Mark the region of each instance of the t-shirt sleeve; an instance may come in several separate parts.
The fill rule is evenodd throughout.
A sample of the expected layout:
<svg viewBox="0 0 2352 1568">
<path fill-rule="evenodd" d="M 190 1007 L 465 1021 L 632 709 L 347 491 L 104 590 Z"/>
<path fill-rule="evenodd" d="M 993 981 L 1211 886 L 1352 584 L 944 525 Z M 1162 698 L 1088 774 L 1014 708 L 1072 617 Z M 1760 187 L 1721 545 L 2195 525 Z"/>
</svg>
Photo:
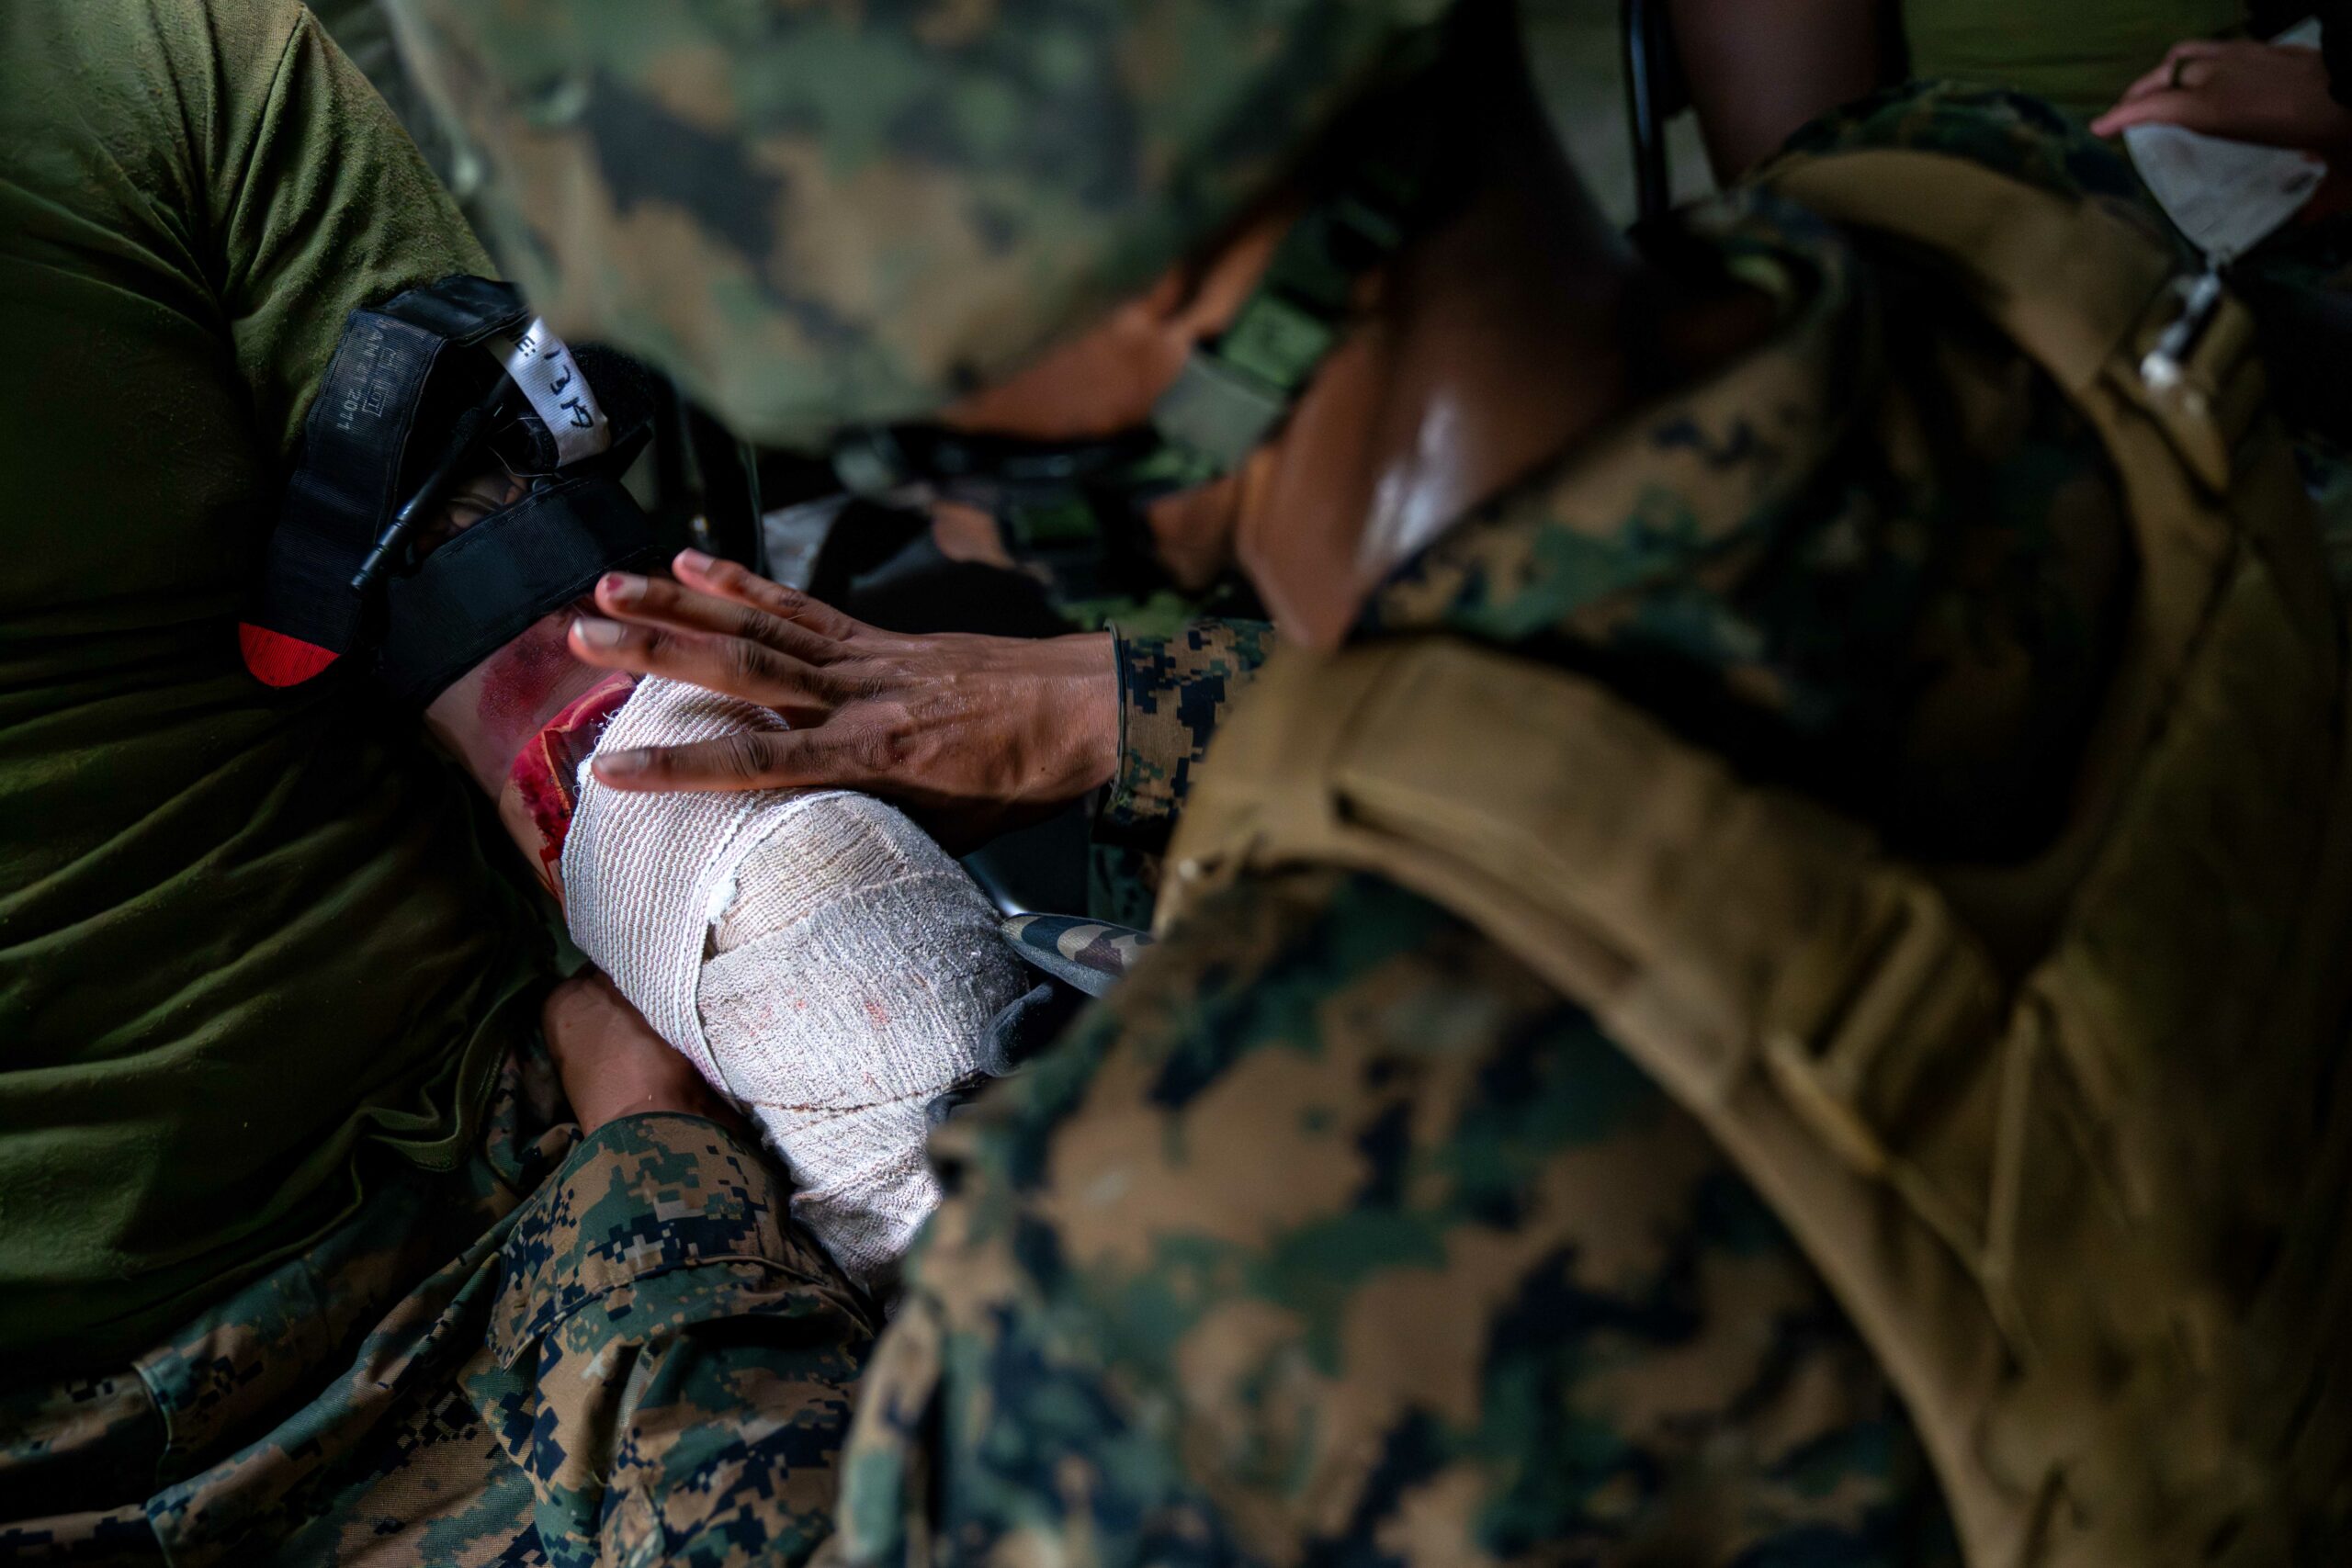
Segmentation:
<svg viewBox="0 0 2352 1568">
<path fill-rule="evenodd" d="M 492 274 L 491 263 L 395 115 L 306 8 L 276 5 L 257 7 L 277 18 L 277 47 L 217 77 L 222 87 L 218 157 L 207 186 L 225 266 L 220 290 L 241 372 L 253 391 L 259 431 L 283 453 L 295 442 L 305 408 L 351 310 L 451 274 Z"/>
<path fill-rule="evenodd" d="M 170 1332 L 243 1274 L 319 1236 L 397 1157 L 444 1167 L 468 1145 L 491 1066 L 535 1029 L 543 923 L 495 869 L 508 852 L 483 837 L 460 780 L 377 705 L 316 696 L 274 700 L 244 671 L 235 630 L 304 409 L 352 307 L 481 263 L 481 254 L 390 114 L 293 0 L 0 0 L 0 1365 L 26 1356 L 124 1357 Z M 220 1111 L 240 1101 L 268 1107 L 248 1120 Z"/>
</svg>

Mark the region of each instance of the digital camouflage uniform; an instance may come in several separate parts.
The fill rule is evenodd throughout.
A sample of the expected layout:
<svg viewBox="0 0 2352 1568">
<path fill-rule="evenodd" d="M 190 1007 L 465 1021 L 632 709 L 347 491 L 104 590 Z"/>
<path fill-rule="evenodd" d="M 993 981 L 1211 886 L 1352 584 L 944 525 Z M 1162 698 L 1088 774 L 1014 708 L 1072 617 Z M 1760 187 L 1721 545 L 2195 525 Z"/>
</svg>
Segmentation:
<svg viewBox="0 0 2352 1568">
<path fill-rule="evenodd" d="M 1119 621 L 1112 624 L 1119 686 L 1120 749 L 1118 768 L 1094 819 L 1096 852 L 1091 867 L 1090 911 L 1101 919 L 1137 928 L 1148 926 L 1159 881 L 1159 863 L 1189 782 L 1224 714 L 1272 649 L 1274 633 L 1269 623 L 1255 620 L 1202 618 L 1163 636 L 1139 635 Z"/>
<path fill-rule="evenodd" d="M 537 1052 L 503 1070 L 481 1150 L 457 1174 L 404 1173 L 375 1193 L 356 1224 L 229 1296 L 167 1342 L 116 1371 L 15 1388 L 0 1399 L 0 1562 L 490 1563 L 748 1562 L 802 1554 L 829 1529 L 832 1473 L 871 1319 L 815 1245 L 788 1227 L 782 1180 L 744 1141 L 697 1116 L 621 1118 L 583 1141 L 563 1112 L 551 1066 Z"/>
<path fill-rule="evenodd" d="M 852 1557 L 965 1556 L 1039 1537 L 1127 1559 L 1376 1557 L 1404 1561 L 1934 1562 L 1951 1550 L 1917 1443 L 1872 1361 L 1792 1244 L 1701 1132 L 1592 1022 L 1458 919 L 1373 877 L 1315 871 L 1244 882 L 1178 925 L 1054 1054 L 940 1137 L 954 1191 L 909 1272 L 913 1287 L 863 1384 L 842 1520 Z M 1764 197 L 1737 197 L 1689 221 L 1690 237 L 1782 303 L 1781 333 L 1709 390 L 1643 412 L 1627 431 L 1473 518 L 1379 592 L 1365 635 L 1437 628 L 1604 671 L 1746 762 L 1860 802 L 1917 842 L 2031 834 L 2049 803 L 2007 761 L 2018 748 L 2053 759 L 2098 689 L 2120 520 L 2100 454 L 2054 390 L 1950 318 L 1935 330 L 1886 314 L 1913 284 L 1796 210 Z M 2070 188 L 2112 170 L 2024 105 L 1970 95 L 1914 107 L 1908 142 L 1951 136 Z M 1975 400 L 1968 430 L 1941 450 L 1900 441 L 1948 399 Z M 1983 726 L 1960 744 L 1925 733 L 1921 703 Z"/>
<path fill-rule="evenodd" d="M 949 1124 L 934 1143 L 950 1194 L 909 1265 L 907 1296 L 867 1367 L 842 1479 L 837 1560 L 1936 1562 L 1954 1551 L 1934 1482 L 1884 1376 L 1795 1247 L 1703 1133 L 1579 1010 L 1463 921 L 1374 877 L 1318 871 L 1244 881 L 1177 927 L 1056 1048 Z M 1773 198 L 1738 196 L 1693 218 L 1659 253 L 1674 268 L 1745 279 L 1780 308 L 1770 341 L 1474 515 L 1376 594 L 1363 635 L 1441 629 L 1607 676 L 1744 764 L 1870 812 L 1894 836 L 1949 853 L 2013 850 L 2047 828 L 2075 728 L 2095 699 L 2131 564 L 2102 451 L 2056 390 L 1937 284 Z M 731 314 L 808 313 L 765 236 L 724 215 L 752 147 L 789 150 L 811 134 L 787 51 L 758 56 L 782 13 L 727 13 L 632 55 L 616 49 L 611 14 L 555 37 L 529 7 L 413 0 L 426 64 L 507 177 L 523 261 L 600 327 L 631 323 L 751 427 L 775 415 L 756 343 L 714 333 Z M 1212 625 L 1120 649 L 1126 748 L 1111 827 L 1147 832 L 1174 811 L 1207 734 L 1254 662 L 1258 632 Z M 1955 151 L 2069 190 L 2126 184 L 2113 161 L 2030 103 L 1939 92 L 1824 133 Z M 882 115 L 835 175 L 992 153 Z M 672 269 L 655 303 L 588 261 L 654 235 Z M 973 28 L 1078 20 L 1015 5 L 937 14 L 923 47 L 960 48 Z M 684 160 L 660 190 L 610 130 L 650 119 Z M 736 45 L 739 75 L 710 57 L 718 39 Z"/>
</svg>

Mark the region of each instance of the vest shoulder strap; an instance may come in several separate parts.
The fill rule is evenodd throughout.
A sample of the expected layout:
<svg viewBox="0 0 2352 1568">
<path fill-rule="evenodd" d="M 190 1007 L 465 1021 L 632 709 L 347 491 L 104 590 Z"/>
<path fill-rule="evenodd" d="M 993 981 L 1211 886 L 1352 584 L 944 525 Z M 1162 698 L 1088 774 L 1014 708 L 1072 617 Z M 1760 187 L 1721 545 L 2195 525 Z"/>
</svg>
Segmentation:
<svg viewBox="0 0 2352 1568">
<path fill-rule="evenodd" d="M 2104 200 L 2067 198 L 1956 155 L 1882 148 L 1791 160 L 1767 174 L 1768 186 L 1824 218 L 1894 239 L 1928 254 L 1973 305 L 2080 404 L 2097 389 L 2119 397 L 2159 431 L 2201 483 L 2220 492 L 2232 483 L 2231 454 L 2261 409 L 2264 389 L 2250 314 L 2235 298 L 2190 277 L 2140 216 Z"/>
<path fill-rule="evenodd" d="M 1425 637 L 1318 657 L 1290 647 L 1276 652 L 1219 734 L 1176 834 L 1158 919 L 1163 930 L 1241 874 L 1330 864 L 1379 874 L 1461 915 L 1592 1014 L 1621 1047 L 1696 1115 L 1799 1233 L 1875 1344 L 1922 1348 L 1910 1364 L 1889 1369 L 1917 1408 L 1980 1411 L 1994 1395 L 2007 1352 L 1986 1303 L 2001 1293 L 1981 1267 L 1998 1248 L 1987 1227 L 1993 1195 L 1962 1191 L 1915 1167 L 1883 1130 L 1916 1123 L 1956 1048 L 1998 1035 L 2003 996 L 1993 965 L 1922 876 L 1879 854 L 1868 833 L 1798 796 L 1752 788 L 1595 682 L 1449 639 Z M 2020 1528 L 2031 1498 L 2008 1495 L 1962 1523 L 1973 1539 L 1996 1540 Z M 1964 1422 L 1922 1431 L 1942 1471 L 1972 1472 Z M 1872 1333 L 1871 1313 L 1906 1314 L 1905 1332 Z M 1464 755 L 1510 759 L 1507 766 L 1460 768 Z"/>
<path fill-rule="evenodd" d="M 1992 969 L 1922 876 L 1881 854 L 1864 829 L 1794 795 L 1754 788 L 1597 682 L 1451 638 L 1402 639 L 1321 658 L 1287 646 L 1276 653 L 1228 721 L 1179 827 L 1162 922 L 1249 865 L 1327 863 L 1388 874 L 1463 913 L 1631 1036 L 1628 1043 L 1690 1100 L 1717 1101 L 1741 1075 L 1770 1057 L 1846 1155 L 1875 1174 L 1886 1156 L 1845 1110 L 1888 1072 L 1882 1054 L 1896 1032 L 1924 1047 L 1965 1027 L 1981 1032 L 1998 989 Z M 1460 757 L 1507 755 L 1509 766 L 1459 768 Z"/>
<path fill-rule="evenodd" d="M 2128 515 L 2137 565 L 2136 604 L 2104 708 L 2086 741 L 2077 810 L 2070 829 L 2028 872 L 1946 870 L 1939 881 L 1977 930 L 2006 951 L 2033 941 L 2111 841 L 2121 790 L 2160 737 L 2166 715 L 2201 652 L 2220 600 L 2239 579 L 2258 579 L 2278 596 L 2288 629 L 2309 649 L 2335 649 L 2340 616 L 2291 455 L 2275 422 L 2264 415 L 2265 379 L 2249 312 L 2213 280 L 2191 277 L 2143 215 L 2114 202 L 2068 197 L 1951 154 L 1884 149 L 1784 159 L 1764 175 L 1771 189 L 1849 229 L 1892 242 L 1953 286 L 1958 295 L 2044 370 L 2086 420 L 2106 450 Z"/>
</svg>

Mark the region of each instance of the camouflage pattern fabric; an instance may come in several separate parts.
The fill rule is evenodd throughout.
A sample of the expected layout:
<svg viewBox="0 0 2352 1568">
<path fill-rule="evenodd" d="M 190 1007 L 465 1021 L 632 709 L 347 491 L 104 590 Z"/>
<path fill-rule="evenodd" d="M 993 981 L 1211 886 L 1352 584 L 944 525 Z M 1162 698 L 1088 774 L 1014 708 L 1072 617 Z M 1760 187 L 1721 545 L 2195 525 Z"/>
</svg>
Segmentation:
<svg viewBox="0 0 2352 1568">
<path fill-rule="evenodd" d="M 253 1282 L 129 1370 L 16 1389 L 0 1402 L 0 1562 L 465 1564 L 747 1563 L 803 1555 L 830 1527 L 835 1459 L 871 1321 L 868 1308 L 808 1241 L 787 1231 L 779 1179 L 729 1132 L 695 1117 L 662 1115 L 616 1120 L 584 1141 L 566 1121 L 545 1058 L 508 1063 L 482 1151 L 460 1172 L 390 1183 L 326 1243 Z"/>
<path fill-rule="evenodd" d="M 2120 202 L 2142 212 L 2153 234 L 2166 231 L 2129 163 L 2076 121 L 2036 96 L 1963 81 L 1928 80 L 1887 88 L 1814 120 L 1789 139 L 1779 158 L 1799 157 L 1877 147 L 1931 152 L 1960 157 L 2059 194 Z M 2191 255 L 2176 237 L 2185 263 Z M 1758 177 L 1768 177 L 1772 164 L 1767 164 Z"/>
<path fill-rule="evenodd" d="M 1152 943 L 1148 931 L 1078 917 L 1025 913 L 1008 919 L 1002 929 L 1006 938 L 1023 960 L 1091 996 L 1104 996 L 1128 971 Z"/>
<path fill-rule="evenodd" d="M 1103 1562 L 1935 1563 L 1953 1557 L 1921 1454 L 1880 1373 L 1801 1256 L 1697 1128 L 1576 1010 L 1453 917 L 1377 881 L 1321 873 L 1238 888 L 1163 944 L 1051 1055 L 949 1124 L 933 1144 L 956 1193 L 933 1223 L 905 1303 L 870 1368 L 846 1470 L 840 1557 L 858 1562 L 1083 1559 Z"/>
<path fill-rule="evenodd" d="M 651 8 L 633 0 L 393 0 L 403 51 L 421 82 L 485 160 L 493 187 L 483 201 L 492 248 L 550 321 L 658 362 L 745 437 L 805 445 L 843 424 L 927 414 L 962 389 L 992 378 L 1158 273 L 1268 186 L 1299 148 L 1444 9 L 1446 0 L 1001 0 L 931 6 L 792 6 L 694 0 Z"/>
<path fill-rule="evenodd" d="M 1199 766 L 1215 730 L 1231 704 L 1272 650 L 1272 626 L 1261 621 L 1205 620 L 1193 623 L 1168 637 L 1131 636 L 1114 626 L 1121 712 L 1120 765 L 1097 818 L 1096 834 L 1104 840 L 1154 852 L 1166 847 L 1193 771 Z"/>
<path fill-rule="evenodd" d="M 1272 628 L 1261 618 L 1216 613 L 1218 602 L 1241 595 L 1219 591 L 1163 634 L 1150 629 L 1154 623 L 1123 612 L 1111 622 L 1121 694 L 1121 750 L 1118 770 L 1097 812 L 1089 851 L 1087 910 L 1091 916 L 1115 927 L 1148 928 L 1159 891 L 1160 859 L 1193 775 L 1227 707 L 1272 649 Z"/>
<path fill-rule="evenodd" d="M 847 1467 L 841 1552 L 850 1562 L 944 1561 L 1079 1550 L 1104 1560 L 1917 1563 L 1956 1560 L 1934 1481 L 1882 1373 L 1798 1251 L 1703 1134 L 1573 1008 L 1452 916 L 1375 878 L 1316 872 L 1244 881 L 1166 933 L 1070 1039 L 941 1135 L 954 1192 L 910 1268 L 909 1302 L 869 1370 Z M 2129 552 L 2105 456 L 2051 386 L 1904 268 L 1785 203 L 1741 195 L 1688 220 L 1681 265 L 1723 266 L 1779 300 L 1782 325 L 1762 347 L 1488 506 L 1380 591 L 1363 635 L 1436 627 L 1604 672 L 1750 764 L 1882 805 L 1883 826 L 1957 843 L 1984 818 L 2021 834 L 2070 753 L 2047 735 L 2095 696 Z"/>
</svg>

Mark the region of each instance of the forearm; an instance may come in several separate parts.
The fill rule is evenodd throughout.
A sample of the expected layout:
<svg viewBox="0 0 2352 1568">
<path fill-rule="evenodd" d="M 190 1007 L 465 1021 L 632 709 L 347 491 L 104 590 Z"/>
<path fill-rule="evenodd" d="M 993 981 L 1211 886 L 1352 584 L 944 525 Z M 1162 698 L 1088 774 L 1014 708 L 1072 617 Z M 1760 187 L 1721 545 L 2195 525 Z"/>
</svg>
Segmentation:
<svg viewBox="0 0 2352 1568">
<path fill-rule="evenodd" d="M 1713 172 L 1725 186 L 1737 181 L 1809 120 L 1882 86 L 1896 23 L 1882 0 L 1668 0 L 1677 46 Z"/>
</svg>

